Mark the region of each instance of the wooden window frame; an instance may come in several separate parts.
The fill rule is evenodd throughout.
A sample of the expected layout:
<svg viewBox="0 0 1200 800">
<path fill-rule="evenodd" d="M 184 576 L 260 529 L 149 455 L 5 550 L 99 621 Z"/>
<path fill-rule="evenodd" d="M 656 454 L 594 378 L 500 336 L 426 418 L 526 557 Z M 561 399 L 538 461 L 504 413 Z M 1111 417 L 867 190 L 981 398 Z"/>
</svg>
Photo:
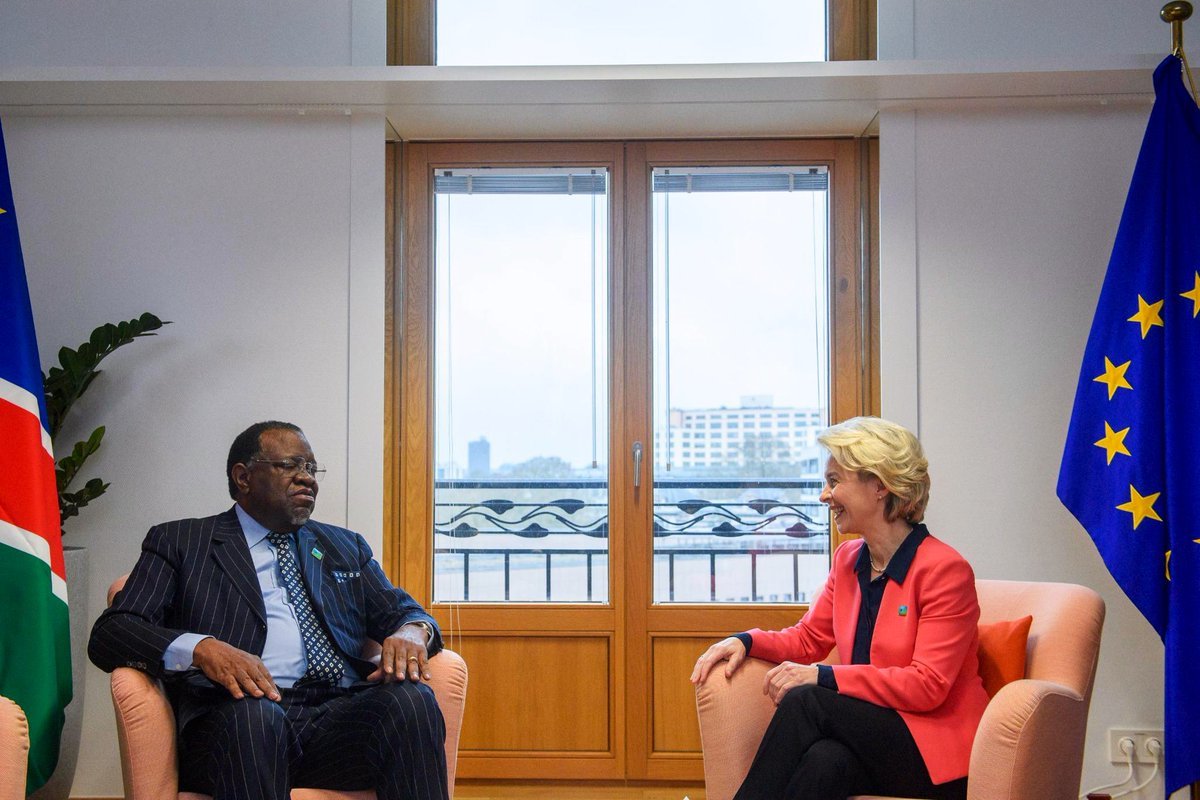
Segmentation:
<svg viewBox="0 0 1200 800">
<path fill-rule="evenodd" d="M 610 569 L 621 571 L 626 586 L 638 586 L 638 596 L 619 609 L 610 606 L 573 609 L 577 617 L 563 625 L 561 608 L 524 607 L 528 626 L 520 635 L 609 637 L 611 734 L 607 751 L 588 754 L 557 753 L 549 759 L 530 753 L 481 750 L 461 753 L 460 774 L 465 777 L 526 780 L 531 777 L 580 780 L 697 780 L 702 776 L 698 736 L 680 727 L 694 725 L 689 706 L 673 694 L 660 696 L 665 681 L 625 673 L 630 664 L 652 664 L 655 672 L 675 674 L 693 645 L 752 624 L 779 627 L 793 623 L 801 608 L 791 605 L 694 607 L 705 614 L 681 628 L 669 614 L 687 607 L 661 608 L 650 602 L 649 572 L 652 568 L 652 542 L 639 540 L 610 542 Z M 431 340 L 434 324 L 427 300 L 432 286 L 406 286 L 404 280 L 431 281 L 401 267 L 402 260 L 431 258 L 427 214 L 403 215 L 406 186 L 432 208 L 428 175 L 405 174 L 404 148 L 424 149 L 426 145 L 393 143 L 387 146 L 387 262 L 384 568 L 421 602 L 431 603 L 433 566 L 425 529 L 431 503 L 432 453 L 426 452 L 432 429 L 432 402 L 412 395 L 418 389 L 404 377 L 416 370 L 426 374 L 433 364 L 411 362 L 403 351 L 404 341 Z M 830 377 L 842 387 L 829 411 L 834 421 L 858 413 L 878 413 L 878 147 L 874 141 L 842 139 L 815 144 L 828 149 L 826 160 L 836 163 L 830 238 L 842 266 L 831 264 L 832 311 Z M 679 146 L 677 162 L 744 163 L 749 148 L 762 164 L 792 161 L 787 140 L 754 142 L 700 141 L 667 143 L 630 141 L 624 145 L 624 175 L 614 174 L 614 192 L 652 161 L 664 146 Z M 651 280 L 648 271 L 631 263 L 648 257 L 648 209 L 625 205 L 623 215 L 612 220 L 616 261 L 631 264 L 613 286 L 627 298 L 619 304 L 622 314 L 637 315 L 633 321 L 609 320 L 614 330 L 649 328 L 649 308 L 630 301 L 648 295 L 630 282 Z M 650 440 L 648 411 L 634 413 L 613 407 L 613 441 Z M 454 621 L 475 638 L 494 629 L 500 637 L 504 610 L 480 604 Z M 610 345 L 615 370 L 609 391 L 629 392 L 629 383 L 643 383 L 642 394 L 648 393 L 651 376 L 642 366 L 631 370 L 620 367 L 627 341 Z M 576 144 L 534 143 L 544 164 L 576 151 Z M 611 512 L 615 520 L 648 516 L 649 506 L 623 502 Z M 633 476 L 625 459 L 615 458 L 609 474 L 613 484 L 627 484 Z M 489 148 L 511 148 L 514 163 L 527 163 L 530 143 L 491 144 Z M 535 775 L 528 774 L 531 758 L 539 758 Z M 669 701 L 670 715 L 655 707 Z M 843 539 L 835 534 L 831 549 Z M 631 629 L 646 632 L 630 638 Z"/>
</svg>

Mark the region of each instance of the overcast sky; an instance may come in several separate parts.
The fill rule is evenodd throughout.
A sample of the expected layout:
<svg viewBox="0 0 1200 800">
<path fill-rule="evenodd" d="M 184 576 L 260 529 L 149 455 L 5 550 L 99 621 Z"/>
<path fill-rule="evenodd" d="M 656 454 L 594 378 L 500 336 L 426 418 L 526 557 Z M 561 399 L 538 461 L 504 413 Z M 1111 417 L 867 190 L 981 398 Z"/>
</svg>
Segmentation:
<svg viewBox="0 0 1200 800">
<path fill-rule="evenodd" d="M 438 0 L 438 64 L 447 65 L 722 63 L 820 61 L 825 59 L 825 0 L 650 0 Z"/>
<path fill-rule="evenodd" d="M 486 435 L 491 445 L 492 468 L 538 456 L 558 456 L 578 467 L 591 463 L 594 443 L 599 463 L 605 464 L 608 406 L 606 203 L 597 201 L 595 304 L 593 309 L 592 197 L 584 195 L 442 195 L 437 202 L 438 322 L 435 334 L 437 353 L 437 463 L 466 465 L 467 442 Z M 826 393 L 824 283 L 826 210 L 824 192 L 670 194 L 670 231 L 664 226 L 666 194 L 655 195 L 655 424 L 665 416 L 667 368 L 670 373 L 670 405 L 677 408 L 736 407 L 745 395 L 771 395 L 776 406 L 818 407 Z M 668 241 L 670 248 L 670 330 L 664 305 Z"/>
</svg>

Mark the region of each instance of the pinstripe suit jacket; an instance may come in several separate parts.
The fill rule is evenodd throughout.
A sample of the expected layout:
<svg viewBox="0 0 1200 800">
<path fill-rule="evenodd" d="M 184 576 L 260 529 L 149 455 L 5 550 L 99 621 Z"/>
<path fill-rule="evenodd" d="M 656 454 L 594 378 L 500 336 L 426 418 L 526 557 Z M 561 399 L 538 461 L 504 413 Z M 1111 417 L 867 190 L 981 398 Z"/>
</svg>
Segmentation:
<svg viewBox="0 0 1200 800">
<path fill-rule="evenodd" d="M 203 703 L 229 698 L 226 690 L 211 683 L 198 669 L 166 677 L 162 658 L 169 644 L 186 631 L 208 635 L 261 657 L 267 629 L 263 599 L 250 552 L 233 508 L 213 517 L 173 521 L 152 527 L 143 543 L 141 554 L 123 589 L 93 627 L 88 649 L 90 660 L 107 673 L 122 665 L 137 668 L 157 677 L 165 677 L 180 727 L 203 710 Z M 359 657 L 366 639 L 381 641 L 407 622 L 429 622 L 434 632 L 428 648 L 431 656 L 443 646 L 436 622 L 405 592 L 389 583 L 362 536 L 346 529 L 310 521 L 297 531 L 299 563 L 316 613 L 339 650 L 363 679 L 375 666 Z"/>
</svg>

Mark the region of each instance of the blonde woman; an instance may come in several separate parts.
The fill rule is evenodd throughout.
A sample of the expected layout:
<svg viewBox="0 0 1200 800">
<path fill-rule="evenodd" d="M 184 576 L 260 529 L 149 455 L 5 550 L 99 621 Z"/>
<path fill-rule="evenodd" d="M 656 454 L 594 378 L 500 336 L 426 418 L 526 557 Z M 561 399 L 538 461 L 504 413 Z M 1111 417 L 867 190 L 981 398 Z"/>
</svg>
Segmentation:
<svg viewBox="0 0 1200 800">
<path fill-rule="evenodd" d="M 972 569 L 956 551 L 931 535 L 922 522 L 929 495 L 928 464 L 917 438 L 902 426 L 874 417 L 859 417 L 824 430 L 817 439 L 829 453 L 821 496 L 841 532 L 861 536 L 838 547 L 825 588 L 798 624 L 783 631 L 752 630 L 714 643 L 698 660 L 690 680 L 702 684 L 721 663 L 730 677 L 749 655 L 778 663 L 767 675 L 763 689 L 776 703 L 776 711 L 736 800 L 842 800 L 852 795 L 869 794 L 960 800 L 966 796 L 966 776 L 974 734 L 988 700 L 978 673 L 978 606 Z M 836 645 L 841 664 L 818 665 Z"/>
</svg>

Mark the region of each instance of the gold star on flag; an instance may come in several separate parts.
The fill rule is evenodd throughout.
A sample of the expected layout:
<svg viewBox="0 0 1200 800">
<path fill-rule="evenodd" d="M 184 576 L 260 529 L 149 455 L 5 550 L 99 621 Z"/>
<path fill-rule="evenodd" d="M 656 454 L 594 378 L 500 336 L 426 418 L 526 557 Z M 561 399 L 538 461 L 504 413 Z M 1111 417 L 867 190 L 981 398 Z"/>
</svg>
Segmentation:
<svg viewBox="0 0 1200 800">
<path fill-rule="evenodd" d="M 7 210 L 2 208 L 0 208 L 0 214 L 7 213 Z"/>
<path fill-rule="evenodd" d="M 1105 422 L 1105 434 L 1104 438 L 1094 443 L 1097 447 L 1105 448 L 1107 456 L 1107 463 L 1110 464 L 1116 454 L 1131 455 L 1124 443 L 1125 437 L 1131 428 L 1127 427 L 1120 431 L 1114 431 L 1106 420 Z"/>
<path fill-rule="evenodd" d="M 1182 297 L 1189 299 L 1193 301 L 1193 317 L 1195 318 L 1200 312 L 1200 272 L 1194 272 L 1194 286 L 1192 290 L 1181 293 Z"/>
<path fill-rule="evenodd" d="M 1127 361 L 1120 365 L 1114 366 L 1107 356 L 1105 358 L 1105 373 L 1094 378 L 1094 382 L 1098 382 L 1106 384 L 1108 388 L 1108 397 L 1110 401 L 1118 388 L 1133 389 L 1124 376 L 1132 361 Z"/>
<path fill-rule="evenodd" d="M 1126 503 L 1117 506 L 1116 509 L 1132 513 L 1133 527 L 1135 531 L 1144 519 L 1149 518 L 1160 522 L 1163 520 L 1152 507 L 1162 493 L 1155 493 L 1143 496 L 1130 484 L 1130 500 Z"/>
<path fill-rule="evenodd" d="M 1160 300 L 1154 303 L 1147 303 L 1139 293 L 1138 298 L 1138 311 L 1126 321 L 1137 322 L 1141 325 L 1141 336 L 1144 340 L 1152 326 L 1164 326 L 1160 313 L 1164 301 Z"/>
<path fill-rule="evenodd" d="M 1171 581 L 1170 566 L 1171 550 L 1167 550 L 1165 554 L 1165 574 L 1166 580 Z"/>
</svg>

